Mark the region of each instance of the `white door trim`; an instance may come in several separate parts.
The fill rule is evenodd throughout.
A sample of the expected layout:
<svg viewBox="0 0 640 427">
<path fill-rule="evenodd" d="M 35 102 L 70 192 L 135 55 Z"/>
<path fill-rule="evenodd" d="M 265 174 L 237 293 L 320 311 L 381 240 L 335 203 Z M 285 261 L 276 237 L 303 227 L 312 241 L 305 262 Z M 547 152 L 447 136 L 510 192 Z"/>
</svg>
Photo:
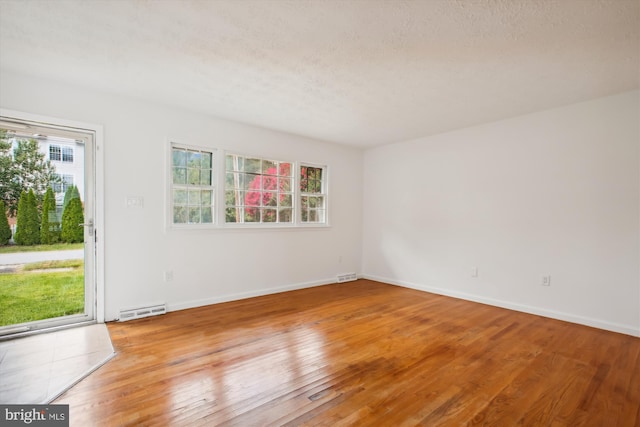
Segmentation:
<svg viewBox="0 0 640 427">
<path fill-rule="evenodd" d="M 95 318 L 98 323 L 105 323 L 105 314 L 104 247 L 105 235 L 104 222 L 104 133 L 102 125 L 77 121 L 0 108 L 0 116 L 18 120 L 79 129 L 93 132 L 95 136 L 94 165 L 95 208 L 94 221 L 96 231 L 95 252 L 95 297 L 96 301 Z"/>
</svg>

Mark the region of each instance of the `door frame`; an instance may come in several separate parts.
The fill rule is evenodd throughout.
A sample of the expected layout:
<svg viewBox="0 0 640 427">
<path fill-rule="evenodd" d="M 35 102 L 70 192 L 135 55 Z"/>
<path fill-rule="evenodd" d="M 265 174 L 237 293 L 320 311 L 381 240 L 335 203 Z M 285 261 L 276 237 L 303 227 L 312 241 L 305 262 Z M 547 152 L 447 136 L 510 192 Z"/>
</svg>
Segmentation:
<svg viewBox="0 0 640 427">
<path fill-rule="evenodd" d="M 95 136 L 93 152 L 94 168 L 93 175 L 94 187 L 94 216 L 95 240 L 94 257 L 95 303 L 94 316 L 97 323 L 105 323 L 105 312 L 104 249 L 105 245 L 104 214 L 104 137 L 103 126 L 98 124 L 71 120 L 31 113 L 0 108 L 0 116 L 20 121 L 31 122 L 47 125 L 72 128 L 92 132 Z"/>
</svg>

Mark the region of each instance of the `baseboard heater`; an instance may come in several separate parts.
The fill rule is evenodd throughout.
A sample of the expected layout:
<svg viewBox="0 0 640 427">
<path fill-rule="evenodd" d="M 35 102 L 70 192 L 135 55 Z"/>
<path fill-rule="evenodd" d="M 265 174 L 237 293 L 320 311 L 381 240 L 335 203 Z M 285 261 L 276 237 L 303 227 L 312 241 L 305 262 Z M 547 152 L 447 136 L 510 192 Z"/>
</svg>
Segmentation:
<svg viewBox="0 0 640 427">
<path fill-rule="evenodd" d="M 161 304 L 152 306 L 138 308 L 126 310 L 121 310 L 119 316 L 119 321 L 121 322 L 136 319 L 159 315 L 167 313 L 166 304 Z"/>
<path fill-rule="evenodd" d="M 348 273 L 344 274 L 341 274 L 337 276 L 337 283 L 341 283 L 350 281 L 354 281 L 357 280 L 357 274 L 355 273 Z"/>
</svg>

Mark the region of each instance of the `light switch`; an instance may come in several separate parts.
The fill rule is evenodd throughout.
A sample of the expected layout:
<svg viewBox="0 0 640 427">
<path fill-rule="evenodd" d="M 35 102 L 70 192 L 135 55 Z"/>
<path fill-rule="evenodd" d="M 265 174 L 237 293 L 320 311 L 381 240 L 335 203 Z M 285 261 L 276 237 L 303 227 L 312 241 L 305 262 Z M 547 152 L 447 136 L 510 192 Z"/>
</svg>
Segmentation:
<svg viewBox="0 0 640 427">
<path fill-rule="evenodd" d="M 143 207 L 143 199 L 142 197 L 134 196 L 127 196 L 126 199 L 126 207 L 129 208 L 139 208 Z"/>
</svg>

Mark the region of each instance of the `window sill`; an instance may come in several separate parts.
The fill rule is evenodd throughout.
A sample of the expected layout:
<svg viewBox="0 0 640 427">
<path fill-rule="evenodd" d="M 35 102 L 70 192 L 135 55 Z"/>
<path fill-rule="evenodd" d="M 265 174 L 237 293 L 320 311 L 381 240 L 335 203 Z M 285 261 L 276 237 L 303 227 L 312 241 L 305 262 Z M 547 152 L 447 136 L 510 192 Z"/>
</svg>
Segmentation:
<svg viewBox="0 0 640 427">
<path fill-rule="evenodd" d="M 239 224 L 235 224 L 202 224 L 180 225 L 171 224 L 167 228 L 169 232 L 188 231 L 219 231 L 232 232 L 241 230 L 252 231 L 289 231 L 298 230 L 302 231 L 309 230 L 325 230 L 331 228 L 331 224 L 275 224 L 271 225 Z"/>
</svg>

